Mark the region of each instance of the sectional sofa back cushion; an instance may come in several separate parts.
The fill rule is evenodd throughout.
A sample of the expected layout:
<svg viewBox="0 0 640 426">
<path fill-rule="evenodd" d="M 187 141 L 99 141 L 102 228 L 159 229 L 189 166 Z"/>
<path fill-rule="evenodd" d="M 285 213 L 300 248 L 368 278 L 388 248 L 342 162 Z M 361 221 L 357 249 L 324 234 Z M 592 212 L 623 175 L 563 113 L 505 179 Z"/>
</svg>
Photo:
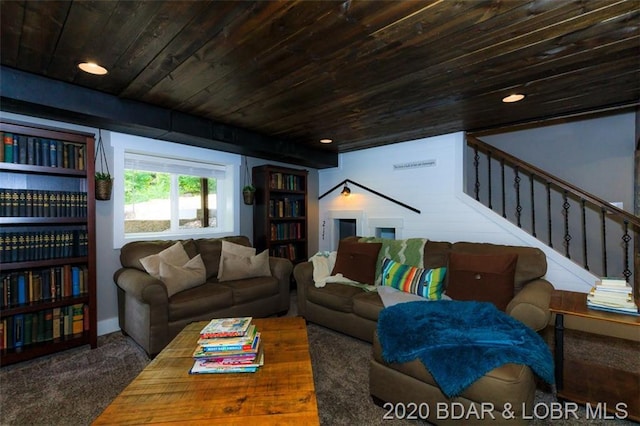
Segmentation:
<svg viewBox="0 0 640 426">
<path fill-rule="evenodd" d="M 350 240 L 340 240 L 336 256 L 336 261 L 333 269 L 331 273 L 332 276 L 340 273 L 347 278 L 362 283 L 373 285 L 375 280 L 376 266 L 379 252 L 381 247 L 381 243 L 366 243 Z"/>
<path fill-rule="evenodd" d="M 458 242 L 453 244 L 452 248 L 452 252 L 459 252 L 481 254 L 516 254 L 518 257 L 515 270 L 514 283 L 514 293 L 517 294 L 525 284 L 533 280 L 543 277 L 547 271 L 547 265 L 546 256 L 543 251 L 535 247 L 498 245 L 487 243 Z"/>
<path fill-rule="evenodd" d="M 514 296 L 514 277 L 518 254 L 474 254 L 458 252 L 452 252 L 449 259 L 449 278 L 445 293 L 454 300 L 469 301 L 484 301 L 493 303 L 498 309 L 505 311 L 508 304 Z"/>
</svg>

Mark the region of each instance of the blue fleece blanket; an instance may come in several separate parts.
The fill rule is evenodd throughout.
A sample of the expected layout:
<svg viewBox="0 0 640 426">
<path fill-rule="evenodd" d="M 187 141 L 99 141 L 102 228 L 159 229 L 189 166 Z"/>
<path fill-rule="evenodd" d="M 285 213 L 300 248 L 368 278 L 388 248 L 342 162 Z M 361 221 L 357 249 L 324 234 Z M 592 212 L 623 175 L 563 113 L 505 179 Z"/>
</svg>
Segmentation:
<svg viewBox="0 0 640 426">
<path fill-rule="evenodd" d="M 383 359 L 389 363 L 402 363 L 417 359 L 421 360 L 447 397 L 457 396 L 471 384 L 493 369 L 507 363 L 527 364 L 537 375 L 550 384 L 554 384 L 554 363 L 549 347 L 537 333 L 519 321 L 500 311 L 492 303 L 482 302 L 441 300 L 428 302 L 421 301 L 402 303 L 383 309 L 379 316 L 377 328 Z"/>
</svg>

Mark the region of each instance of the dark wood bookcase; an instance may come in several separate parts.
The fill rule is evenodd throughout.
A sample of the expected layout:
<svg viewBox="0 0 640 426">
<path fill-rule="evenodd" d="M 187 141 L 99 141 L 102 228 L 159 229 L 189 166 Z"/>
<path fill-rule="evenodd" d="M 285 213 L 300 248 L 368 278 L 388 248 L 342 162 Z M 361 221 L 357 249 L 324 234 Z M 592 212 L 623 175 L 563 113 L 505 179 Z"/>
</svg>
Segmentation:
<svg viewBox="0 0 640 426">
<path fill-rule="evenodd" d="M 6 365 L 67 349 L 88 344 L 94 349 L 97 345 L 95 214 L 94 179 L 94 135 L 3 119 L 0 123 L 2 141 L 0 165 L 0 365 Z"/>
<path fill-rule="evenodd" d="M 271 256 L 284 257 L 295 263 L 303 262 L 308 260 L 307 249 L 308 242 L 307 233 L 307 213 L 308 209 L 307 190 L 308 171 L 269 165 L 255 166 L 252 170 L 252 181 L 256 189 L 254 211 L 254 245 L 259 252 L 267 248 Z"/>
</svg>

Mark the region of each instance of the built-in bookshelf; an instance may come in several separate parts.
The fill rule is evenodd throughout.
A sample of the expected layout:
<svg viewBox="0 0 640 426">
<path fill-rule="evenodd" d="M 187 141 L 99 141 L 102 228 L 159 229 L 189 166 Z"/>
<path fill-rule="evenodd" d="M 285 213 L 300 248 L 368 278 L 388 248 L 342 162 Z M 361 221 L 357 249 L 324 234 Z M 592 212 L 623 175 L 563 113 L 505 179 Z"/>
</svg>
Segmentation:
<svg viewBox="0 0 640 426">
<path fill-rule="evenodd" d="M 252 181 L 256 189 L 256 193 L 254 209 L 254 245 L 257 250 L 268 249 L 271 256 L 284 257 L 296 263 L 308 260 L 307 251 L 307 185 L 308 171 L 281 167 L 271 165 L 255 166 L 252 171 Z"/>
<path fill-rule="evenodd" d="M 82 345 L 97 346 L 94 169 L 94 135 L 3 119 L 0 123 L 0 262 L 0 365 L 6 365 Z"/>
</svg>

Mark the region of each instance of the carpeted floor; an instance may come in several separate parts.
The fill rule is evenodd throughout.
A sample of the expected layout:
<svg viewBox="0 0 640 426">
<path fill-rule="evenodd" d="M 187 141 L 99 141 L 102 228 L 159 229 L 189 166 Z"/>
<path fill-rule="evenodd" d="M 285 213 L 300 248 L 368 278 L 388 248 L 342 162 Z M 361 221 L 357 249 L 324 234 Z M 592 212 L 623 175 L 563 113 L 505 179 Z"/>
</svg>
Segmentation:
<svg viewBox="0 0 640 426">
<path fill-rule="evenodd" d="M 89 425 L 115 397 L 149 362 L 144 352 L 133 342 L 118 332 L 100 337 L 98 349 L 79 348 L 0 369 L 0 425 Z M 368 391 L 368 369 L 371 348 L 370 344 L 314 324 L 309 324 L 308 331 L 319 411 L 322 425 L 381 425 L 422 424 L 416 421 L 382 420 L 386 410 L 373 404 Z M 605 339 L 593 339 L 586 335 L 567 335 L 566 344 L 567 355 L 601 359 L 615 355 L 633 369 L 637 369 L 638 346 L 634 344 L 613 349 Z M 628 421 L 606 420 L 586 420 L 582 409 L 580 419 L 555 420 L 534 418 L 531 425 L 572 425 L 579 424 L 620 426 L 634 424 Z M 549 403 L 555 401 L 552 394 L 538 391 L 536 395 L 536 403 Z M 629 364 L 629 358 L 636 360 Z M 294 309 L 289 315 L 295 315 Z"/>
</svg>

